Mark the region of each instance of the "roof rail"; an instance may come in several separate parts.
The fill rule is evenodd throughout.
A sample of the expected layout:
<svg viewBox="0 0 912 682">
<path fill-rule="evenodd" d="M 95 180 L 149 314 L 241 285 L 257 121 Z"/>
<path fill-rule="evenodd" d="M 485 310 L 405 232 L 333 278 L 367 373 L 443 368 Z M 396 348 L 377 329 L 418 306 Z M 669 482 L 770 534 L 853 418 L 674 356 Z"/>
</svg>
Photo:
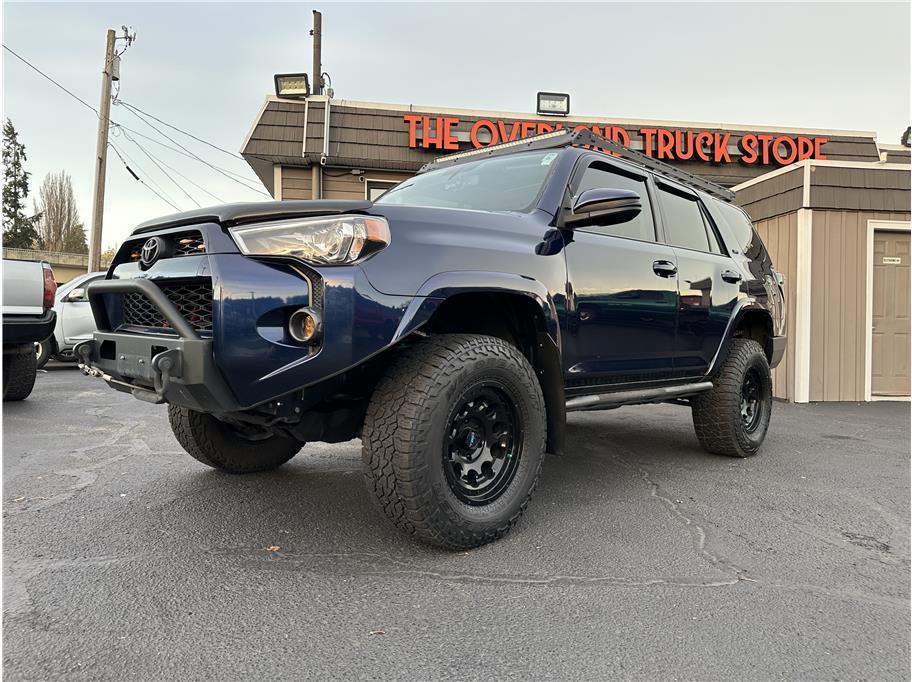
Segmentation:
<svg viewBox="0 0 912 682">
<path fill-rule="evenodd" d="M 421 173 L 475 159 L 533 150 L 577 146 L 589 147 L 616 157 L 620 157 L 689 187 L 696 189 L 728 202 L 734 201 L 735 194 L 732 190 L 631 149 L 587 129 L 570 130 L 564 129 L 517 140 L 441 157 L 424 165 L 418 172 Z"/>
</svg>

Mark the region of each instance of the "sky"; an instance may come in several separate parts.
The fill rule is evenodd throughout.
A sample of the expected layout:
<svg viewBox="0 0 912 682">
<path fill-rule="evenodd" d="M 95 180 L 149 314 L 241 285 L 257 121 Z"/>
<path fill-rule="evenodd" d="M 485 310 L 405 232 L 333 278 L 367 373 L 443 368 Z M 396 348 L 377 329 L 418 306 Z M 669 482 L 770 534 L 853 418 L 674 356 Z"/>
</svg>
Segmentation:
<svg viewBox="0 0 912 682">
<path fill-rule="evenodd" d="M 571 93 L 572 115 L 874 131 L 881 142 L 897 143 L 910 118 L 909 3 L 771 4 L 572 4 L 201 3 L 3 3 L 3 43 L 96 108 L 99 100 L 106 29 L 132 25 L 138 37 L 121 59 L 120 99 L 229 151 L 237 153 L 266 95 L 273 93 L 272 74 L 311 70 L 311 9 L 323 12 L 323 63 L 338 98 L 532 113 L 539 89 Z M 71 175 L 82 220 L 91 222 L 97 116 L 3 50 L 3 115 L 12 119 L 27 150 L 33 200 L 45 174 L 62 170 Z M 268 198 L 200 163 L 143 138 L 114 134 L 111 139 L 141 178 L 183 210 L 213 203 Z M 115 154 L 109 152 L 103 247 L 118 244 L 137 223 L 175 210 L 130 176 Z M 247 177 L 246 183 L 264 191 L 245 161 L 155 125 L 208 162 Z M 113 106 L 111 119 L 173 147 L 122 105 Z M 142 149 L 159 159 L 181 188 L 166 178 Z M 171 170 L 168 166 L 213 194 L 208 195 Z"/>
</svg>

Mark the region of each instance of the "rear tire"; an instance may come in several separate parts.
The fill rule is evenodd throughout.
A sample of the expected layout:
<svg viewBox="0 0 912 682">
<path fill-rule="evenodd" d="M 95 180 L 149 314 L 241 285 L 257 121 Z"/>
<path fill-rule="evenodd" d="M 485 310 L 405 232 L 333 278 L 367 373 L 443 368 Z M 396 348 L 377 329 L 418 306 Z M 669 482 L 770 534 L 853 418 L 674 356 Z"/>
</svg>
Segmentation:
<svg viewBox="0 0 912 682">
<path fill-rule="evenodd" d="M 4 348 L 3 359 L 3 401 L 18 401 L 27 398 L 33 389 L 37 373 L 37 359 L 34 344 L 29 343 L 10 348 Z"/>
<path fill-rule="evenodd" d="M 751 339 L 733 338 L 726 359 L 713 381 L 714 387 L 711 391 L 698 395 L 691 400 L 693 421 L 697 437 L 704 449 L 714 454 L 743 458 L 755 455 L 765 439 L 770 422 L 772 406 L 772 383 L 769 365 L 763 349 L 757 341 Z"/>
<path fill-rule="evenodd" d="M 366 414 L 362 437 L 366 485 L 387 517 L 399 528 L 428 543 L 451 549 L 471 549 L 502 537 L 518 522 L 536 486 L 544 457 L 546 414 L 541 389 L 534 370 L 518 349 L 500 339 L 488 336 L 455 334 L 425 338 L 400 355 L 377 386 Z"/>
<path fill-rule="evenodd" d="M 54 351 L 54 337 L 52 336 L 44 340 L 35 343 L 36 359 L 36 366 L 38 370 L 44 367 L 52 356 Z"/>
<path fill-rule="evenodd" d="M 168 412 L 171 428 L 180 445 L 194 458 L 205 465 L 233 474 L 244 474 L 273 470 L 291 459 L 305 444 L 295 439 L 274 436 L 253 440 L 244 437 L 231 425 L 210 415 L 185 408 L 169 405 Z"/>
</svg>

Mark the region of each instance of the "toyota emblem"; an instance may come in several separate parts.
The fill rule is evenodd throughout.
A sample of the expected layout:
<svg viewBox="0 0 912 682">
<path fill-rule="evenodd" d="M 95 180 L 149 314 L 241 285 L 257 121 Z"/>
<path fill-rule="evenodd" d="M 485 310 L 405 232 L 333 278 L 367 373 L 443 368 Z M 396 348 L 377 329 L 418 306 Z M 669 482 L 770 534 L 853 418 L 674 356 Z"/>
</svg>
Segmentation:
<svg viewBox="0 0 912 682">
<path fill-rule="evenodd" d="M 146 268 L 151 267 L 158 259 L 161 255 L 163 247 L 162 239 L 158 237 L 152 237 L 145 242 L 142 247 L 140 257 L 141 264 Z"/>
</svg>

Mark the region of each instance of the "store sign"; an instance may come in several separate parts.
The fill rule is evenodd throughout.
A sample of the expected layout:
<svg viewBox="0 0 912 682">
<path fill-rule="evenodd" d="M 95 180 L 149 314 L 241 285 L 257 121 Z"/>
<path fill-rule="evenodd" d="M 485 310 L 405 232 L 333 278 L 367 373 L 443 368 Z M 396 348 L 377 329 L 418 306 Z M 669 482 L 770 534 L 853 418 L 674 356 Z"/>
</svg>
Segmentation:
<svg viewBox="0 0 912 682">
<path fill-rule="evenodd" d="M 643 154 L 665 161 L 691 161 L 721 164 L 737 162 L 750 165 L 786 165 L 806 159 L 825 160 L 823 149 L 827 138 L 760 133 L 744 133 L 736 138 L 729 132 L 657 128 L 641 128 L 634 133 L 639 136 Z M 465 137 L 465 130 L 459 130 L 461 119 L 457 117 L 408 114 L 403 117 L 409 132 L 409 147 L 414 148 L 456 151 Z M 467 141 L 475 148 L 516 140 L 565 128 L 564 124 L 535 121 L 513 121 L 501 119 L 479 119 L 471 122 Z M 630 131 L 620 126 L 581 125 L 572 129 L 587 129 L 625 146 L 631 147 Z"/>
</svg>

